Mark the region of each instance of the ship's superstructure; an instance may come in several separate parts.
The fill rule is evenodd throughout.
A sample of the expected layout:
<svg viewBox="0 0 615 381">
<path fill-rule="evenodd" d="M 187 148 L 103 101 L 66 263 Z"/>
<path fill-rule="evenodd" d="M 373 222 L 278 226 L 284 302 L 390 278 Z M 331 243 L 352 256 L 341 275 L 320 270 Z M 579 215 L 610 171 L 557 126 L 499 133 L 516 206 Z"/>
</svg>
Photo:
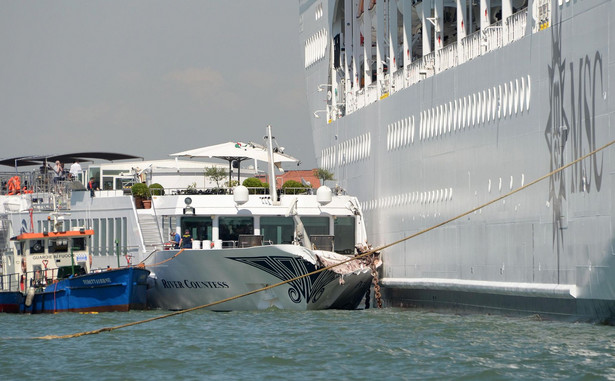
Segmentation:
<svg viewBox="0 0 615 381">
<path fill-rule="evenodd" d="M 611 126 L 615 105 L 610 89 L 615 86 L 615 41 L 610 21 L 615 15 L 615 5 L 612 1 L 520 0 L 455 0 L 300 0 L 300 27 L 304 53 L 307 93 L 319 166 L 333 172 L 339 185 L 357 196 L 367 219 L 368 239 L 374 245 L 390 243 L 448 219 L 514 190 L 614 140 L 615 134 Z M 467 307 L 584 319 L 611 320 L 615 315 L 614 177 L 613 148 L 608 148 L 531 187 L 458 220 L 384 251 L 383 282 L 387 304 L 395 306 Z"/>
</svg>

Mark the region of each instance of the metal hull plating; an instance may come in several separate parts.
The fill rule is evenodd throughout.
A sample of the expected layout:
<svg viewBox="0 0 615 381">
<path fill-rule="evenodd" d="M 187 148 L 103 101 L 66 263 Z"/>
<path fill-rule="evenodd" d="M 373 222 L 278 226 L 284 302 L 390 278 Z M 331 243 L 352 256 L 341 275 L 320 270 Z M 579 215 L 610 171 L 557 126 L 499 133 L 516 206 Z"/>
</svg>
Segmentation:
<svg viewBox="0 0 615 381">
<path fill-rule="evenodd" d="M 340 185 L 360 199 L 365 216 L 369 241 L 376 246 L 399 240 L 463 213 L 533 181 L 615 139 L 613 124 L 615 105 L 615 42 L 611 20 L 615 18 L 614 1 L 552 2 L 553 16 L 549 28 L 533 33 L 529 24 L 525 36 L 500 48 L 440 72 L 334 120 L 313 119 L 314 142 L 320 165 L 334 171 Z M 382 281 L 386 305 L 406 307 L 419 306 L 543 315 L 585 320 L 611 321 L 615 318 L 614 147 L 610 147 L 518 193 L 446 225 L 383 251 Z M 328 50 L 322 61 L 305 68 L 310 106 L 315 109 L 323 103 L 323 95 L 313 90 L 327 81 L 330 54 Z M 324 16 L 312 26 L 315 2 L 303 1 L 302 8 L 306 36 L 318 28 L 329 28 L 337 2 L 324 1 Z"/>
<path fill-rule="evenodd" d="M 271 245 L 247 248 L 200 250 L 185 250 L 170 261 L 149 267 L 155 275 L 148 291 L 148 303 L 150 307 L 177 310 L 201 306 L 229 298 L 292 279 L 316 270 L 316 257 L 312 251 L 296 245 Z M 331 271 L 324 271 L 305 278 L 291 281 L 287 284 L 212 306 L 207 308 L 211 310 L 223 311 L 236 310 L 254 310 L 272 308 L 296 310 L 345 309 L 355 309 L 361 301 L 370 285 L 372 277 L 368 267 L 349 274 L 341 275 Z M 156 252 L 148 263 L 153 264 L 162 262 L 178 254 L 177 249 Z"/>
<path fill-rule="evenodd" d="M 95 312 L 128 311 L 132 309 L 146 309 L 146 294 L 148 270 L 133 267 L 112 270 L 65 279 L 48 286 L 43 291 L 35 293 L 31 307 L 22 306 L 22 312 L 33 313 L 78 312 Z"/>
</svg>

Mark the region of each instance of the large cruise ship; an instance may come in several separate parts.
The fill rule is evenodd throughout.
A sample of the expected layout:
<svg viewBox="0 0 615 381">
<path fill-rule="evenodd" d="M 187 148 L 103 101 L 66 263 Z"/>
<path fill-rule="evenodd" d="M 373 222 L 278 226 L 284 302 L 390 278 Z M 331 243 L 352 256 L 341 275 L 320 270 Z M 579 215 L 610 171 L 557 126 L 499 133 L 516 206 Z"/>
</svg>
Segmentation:
<svg viewBox="0 0 615 381">
<path fill-rule="evenodd" d="M 300 0 L 300 34 L 304 52 L 306 85 L 318 165 L 334 173 L 337 184 L 358 197 L 365 215 L 369 241 L 376 246 L 391 243 L 453 218 L 496 199 L 502 199 L 433 230 L 383 250 L 382 282 L 385 305 L 484 311 L 613 323 L 615 317 L 614 146 L 609 146 L 582 160 L 577 160 L 614 140 L 615 96 L 615 42 L 611 19 L 615 19 L 615 2 L 608 0 Z M 574 163 L 563 171 L 552 172 L 569 163 Z M 544 180 L 523 188 L 551 172 Z"/>
</svg>

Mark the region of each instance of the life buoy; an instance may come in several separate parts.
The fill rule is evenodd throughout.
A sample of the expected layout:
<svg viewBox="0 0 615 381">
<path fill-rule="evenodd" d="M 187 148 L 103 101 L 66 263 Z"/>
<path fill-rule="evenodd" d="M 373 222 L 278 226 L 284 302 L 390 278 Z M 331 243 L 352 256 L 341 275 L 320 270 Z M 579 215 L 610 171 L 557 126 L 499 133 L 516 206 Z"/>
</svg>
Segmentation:
<svg viewBox="0 0 615 381">
<path fill-rule="evenodd" d="M 21 188 L 20 178 L 18 176 L 14 176 L 9 179 L 7 184 L 8 190 L 9 191 L 8 195 L 13 195 L 19 193 L 19 192 Z"/>
</svg>

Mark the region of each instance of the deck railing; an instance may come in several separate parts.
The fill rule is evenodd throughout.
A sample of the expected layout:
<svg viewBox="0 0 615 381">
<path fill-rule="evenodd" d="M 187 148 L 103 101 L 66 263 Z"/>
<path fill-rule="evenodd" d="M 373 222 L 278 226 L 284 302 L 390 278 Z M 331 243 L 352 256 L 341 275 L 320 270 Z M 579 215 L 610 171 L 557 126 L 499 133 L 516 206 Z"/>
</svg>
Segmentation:
<svg viewBox="0 0 615 381">
<path fill-rule="evenodd" d="M 526 35 L 527 27 L 528 10 L 525 8 L 505 19 L 504 23 L 499 21 L 473 33 L 463 38 L 457 43 L 452 43 L 436 51 L 414 60 L 394 73 L 386 76 L 381 89 L 383 94 L 390 90 L 391 94 L 413 85 L 424 79 L 469 61 L 489 52 L 496 50 L 507 44 L 518 40 Z M 370 86 L 356 91 L 350 90 L 345 97 L 346 106 L 344 114 L 349 114 L 377 100 L 378 91 Z M 390 87 L 385 81 L 391 81 Z"/>
</svg>

